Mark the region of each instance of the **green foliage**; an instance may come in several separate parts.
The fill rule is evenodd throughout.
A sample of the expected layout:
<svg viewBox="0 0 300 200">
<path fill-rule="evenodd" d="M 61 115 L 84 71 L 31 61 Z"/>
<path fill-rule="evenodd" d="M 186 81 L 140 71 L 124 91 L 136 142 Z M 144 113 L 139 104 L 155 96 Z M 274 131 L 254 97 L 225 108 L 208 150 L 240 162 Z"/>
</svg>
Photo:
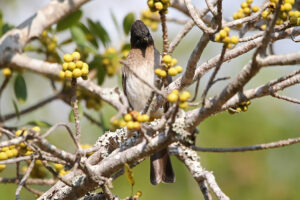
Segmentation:
<svg viewBox="0 0 300 200">
<path fill-rule="evenodd" d="M 127 14 L 124 19 L 123 22 L 123 29 L 125 34 L 128 35 L 130 31 L 131 27 L 131 26 L 135 20 L 135 18 L 134 13 L 130 12 L 132 13 Z"/>
<path fill-rule="evenodd" d="M 27 98 L 27 90 L 26 83 L 24 77 L 20 74 L 18 74 L 15 79 L 14 86 L 14 90 L 16 97 L 20 104 L 21 102 L 22 104 L 26 102 Z"/>
<path fill-rule="evenodd" d="M 83 31 L 78 27 L 80 26 L 72 26 L 70 29 L 72 37 L 78 46 L 86 49 L 90 52 L 96 54 L 97 54 L 97 49 L 91 45 L 89 43 Z"/>
<path fill-rule="evenodd" d="M 107 46 L 110 42 L 110 38 L 107 32 L 100 22 L 99 21 L 95 22 L 88 18 L 87 21 L 88 22 L 88 26 L 90 29 L 90 30 L 94 35 L 95 36 L 101 40 L 102 43 L 106 48 Z"/>
<path fill-rule="evenodd" d="M 16 116 L 17 114 L 17 118 L 20 119 L 20 114 L 18 106 L 15 100 L 12 100 L 13 106 L 15 110 Z"/>
<path fill-rule="evenodd" d="M 82 15 L 82 11 L 81 10 L 77 10 L 79 11 L 76 11 L 72 13 L 68 16 L 58 22 L 57 25 L 56 30 L 58 31 L 62 31 L 75 25 L 78 24 L 79 21 Z"/>
<path fill-rule="evenodd" d="M 34 120 L 34 121 L 27 122 L 26 124 L 28 125 L 37 126 L 45 128 L 50 128 L 52 125 L 50 123 L 43 121 L 38 120 Z"/>
<path fill-rule="evenodd" d="M 101 84 L 103 83 L 105 79 L 106 73 L 105 69 L 102 63 L 102 57 L 98 55 L 96 56 L 95 56 L 93 60 L 89 65 L 91 68 L 92 70 L 93 68 L 97 69 L 97 81 L 99 85 L 103 85 Z"/>
</svg>

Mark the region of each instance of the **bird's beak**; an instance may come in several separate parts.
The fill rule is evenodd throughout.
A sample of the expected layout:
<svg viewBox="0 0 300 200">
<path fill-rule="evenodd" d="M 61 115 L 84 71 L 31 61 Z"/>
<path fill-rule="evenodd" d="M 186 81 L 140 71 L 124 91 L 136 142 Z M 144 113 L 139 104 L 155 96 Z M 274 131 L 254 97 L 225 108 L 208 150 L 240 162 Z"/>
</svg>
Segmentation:
<svg viewBox="0 0 300 200">
<path fill-rule="evenodd" d="M 144 42 L 148 42 L 148 37 L 144 37 Z"/>
</svg>

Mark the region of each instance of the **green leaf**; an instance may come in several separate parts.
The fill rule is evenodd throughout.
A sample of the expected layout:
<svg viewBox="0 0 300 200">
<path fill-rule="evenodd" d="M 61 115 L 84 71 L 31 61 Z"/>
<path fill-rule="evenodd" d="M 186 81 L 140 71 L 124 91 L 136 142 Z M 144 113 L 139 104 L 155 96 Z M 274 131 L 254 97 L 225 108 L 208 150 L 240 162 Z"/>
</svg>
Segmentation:
<svg viewBox="0 0 300 200">
<path fill-rule="evenodd" d="M 117 20 L 115 15 L 112 10 L 110 10 L 110 14 L 116 28 L 119 33 L 120 31 L 120 27 Z"/>
<path fill-rule="evenodd" d="M 22 75 L 20 74 L 19 73 L 16 77 L 14 84 L 14 89 L 17 100 L 21 103 L 25 103 L 27 99 L 27 90 L 26 83 Z"/>
<path fill-rule="evenodd" d="M 2 33 L 3 35 L 10 30 L 14 28 L 14 26 L 9 24 L 5 23 L 2 28 Z"/>
<path fill-rule="evenodd" d="M 90 42 L 97 48 L 99 47 L 98 43 L 95 37 L 91 32 L 84 24 L 80 23 L 78 24 L 80 25 L 78 25 L 84 33 L 87 40 Z"/>
<path fill-rule="evenodd" d="M 110 38 L 107 32 L 104 27 L 103 27 L 99 21 L 95 22 L 94 23 L 91 19 L 87 19 L 88 23 L 88 25 L 92 33 L 99 38 L 105 47 L 106 47 L 108 43 L 109 45 L 110 39 Z"/>
<path fill-rule="evenodd" d="M 106 71 L 103 65 L 102 64 L 102 57 L 98 55 L 99 56 L 95 56 L 93 61 L 90 64 L 89 62 L 89 66 L 90 66 L 92 70 L 93 68 L 97 69 L 97 80 L 99 85 L 103 85 L 101 84 L 103 83 L 105 79 Z"/>
<path fill-rule="evenodd" d="M 79 119 L 82 118 L 83 114 L 83 108 L 80 103 L 78 103 L 78 107 Z M 75 122 L 75 119 L 73 109 L 72 109 L 69 114 L 69 121 L 71 122 Z"/>
<path fill-rule="evenodd" d="M 36 121 L 31 121 L 26 123 L 26 124 L 34 126 L 37 126 L 45 128 L 50 128 L 52 125 L 47 122 L 43 121 L 35 120 Z"/>
<path fill-rule="evenodd" d="M 66 29 L 72 26 L 77 24 L 79 21 L 82 15 L 82 11 L 81 10 L 77 10 L 79 11 L 76 11 L 72 13 L 68 16 L 58 22 L 57 25 L 56 29 L 57 31 L 61 31 Z"/>
<path fill-rule="evenodd" d="M 13 99 L 12 101 L 13 105 L 18 119 L 20 119 L 20 114 L 17 104 Z"/>
<path fill-rule="evenodd" d="M 90 44 L 87 40 L 83 31 L 77 26 L 72 26 L 70 29 L 72 37 L 78 46 L 83 47 L 92 53 L 96 54 L 99 51 L 96 48 L 91 45 Z"/>
<path fill-rule="evenodd" d="M 135 18 L 134 13 L 130 12 L 132 13 L 127 14 L 124 19 L 123 22 L 123 29 L 125 34 L 128 35 L 130 31 L 132 25 L 135 20 Z"/>
</svg>

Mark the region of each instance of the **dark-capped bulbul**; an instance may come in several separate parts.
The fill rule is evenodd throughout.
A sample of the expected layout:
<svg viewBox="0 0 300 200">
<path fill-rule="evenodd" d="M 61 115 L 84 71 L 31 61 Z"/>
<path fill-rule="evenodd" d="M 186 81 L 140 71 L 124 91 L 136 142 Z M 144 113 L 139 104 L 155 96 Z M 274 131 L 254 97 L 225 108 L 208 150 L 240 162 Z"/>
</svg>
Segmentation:
<svg viewBox="0 0 300 200">
<path fill-rule="evenodd" d="M 149 30 L 141 20 L 136 20 L 131 27 L 131 37 L 130 39 L 131 49 L 126 59 L 126 64 L 122 68 L 122 83 L 124 92 L 132 109 L 141 112 L 147 104 L 147 102 L 151 95 L 152 89 L 142 82 L 130 71 L 132 70 L 145 81 L 153 86 L 155 85 L 155 69 L 160 67 L 161 56 L 159 52 L 154 46 L 154 42 Z M 175 181 L 175 177 L 167 149 L 164 149 L 150 156 L 150 180 L 153 185 L 159 184 L 161 182 L 168 183 L 172 183 Z M 155 112 L 151 113 L 149 117 L 160 117 L 163 113 L 163 109 L 160 109 Z M 127 69 L 128 66 L 131 70 Z"/>
</svg>

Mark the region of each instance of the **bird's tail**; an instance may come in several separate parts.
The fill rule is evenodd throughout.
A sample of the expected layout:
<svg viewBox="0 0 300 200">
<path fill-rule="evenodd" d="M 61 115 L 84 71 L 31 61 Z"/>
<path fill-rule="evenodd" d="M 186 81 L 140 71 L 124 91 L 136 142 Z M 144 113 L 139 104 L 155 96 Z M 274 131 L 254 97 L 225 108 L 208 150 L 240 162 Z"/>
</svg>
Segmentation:
<svg viewBox="0 0 300 200">
<path fill-rule="evenodd" d="M 156 185 L 160 183 L 161 182 L 167 183 L 171 183 L 175 182 L 175 177 L 172 166 L 170 158 L 168 154 L 167 148 L 166 148 L 154 154 L 150 157 L 150 180 L 153 185 Z"/>
</svg>

